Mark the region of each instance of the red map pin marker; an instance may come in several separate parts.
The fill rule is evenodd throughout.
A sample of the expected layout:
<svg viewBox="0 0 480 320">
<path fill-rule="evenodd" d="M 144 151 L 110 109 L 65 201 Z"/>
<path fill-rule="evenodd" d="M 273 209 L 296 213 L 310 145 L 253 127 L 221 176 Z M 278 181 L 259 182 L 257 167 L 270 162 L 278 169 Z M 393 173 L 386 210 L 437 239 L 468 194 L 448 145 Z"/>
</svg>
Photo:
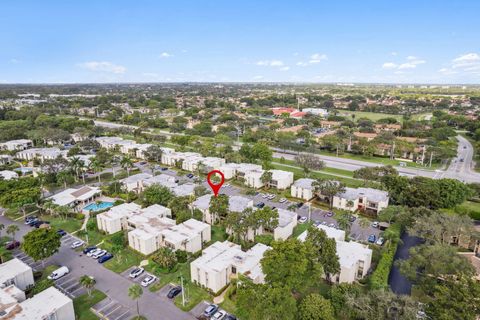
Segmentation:
<svg viewBox="0 0 480 320">
<path fill-rule="evenodd" d="M 219 191 L 225 180 L 224 175 L 221 171 L 217 170 L 212 170 L 214 171 L 209 172 L 207 176 L 207 181 L 214 193 L 215 197 L 218 196 Z M 220 183 L 216 184 L 214 184 L 211 180 L 211 176 L 215 174 L 219 174 L 221 178 L 221 179 Z"/>
</svg>

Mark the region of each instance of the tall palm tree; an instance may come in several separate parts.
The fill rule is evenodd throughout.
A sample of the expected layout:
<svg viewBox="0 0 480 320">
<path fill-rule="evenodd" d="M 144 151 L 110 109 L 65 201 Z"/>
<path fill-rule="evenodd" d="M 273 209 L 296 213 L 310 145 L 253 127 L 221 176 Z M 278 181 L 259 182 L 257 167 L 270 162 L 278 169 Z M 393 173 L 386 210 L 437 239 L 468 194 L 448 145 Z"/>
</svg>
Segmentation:
<svg viewBox="0 0 480 320">
<path fill-rule="evenodd" d="M 12 224 L 7 227 L 6 232 L 7 234 L 11 234 L 12 235 L 12 239 L 15 240 L 15 236 L 16 232 L 20 231 L 19 230 L 19 227 L 16 225 Z"/>
<path fill-rule="evenodd" d="M 128 293 L 129 297 L 133 300 L 136 301 L 137 313 L 138 318 L 140 316 L 139 309 L 139 299 L 142 295 L 143 293 L 143 289 L 137 284 L 135 284 L 130 287 L 129 286 Z"/>
<path fill-rule="evenodd" d="M 130 170 L 133 166 L 133 162 L 131 158 L 127 156 L 125 156 L 121 159 L 120 163 L 121 167 L 127 170 L 127 176 L 129 176 L 130 172 Z"/>
<path fill-rule="evenodd" d="M 99 184 L 101 181 L 101 171 L 103 168 L 103 166 L 99 160 L 95 158 L 93 158 L 90 164 L 90 166 L 95 173 L 98 173 L 98 178 Z"/>
<path fill-rule="evenodd" d="M 261 179 L 262 184 L 266 187 L 267 190 L 270 186 L 270 185 L 272 178 L 273 173 L 269 171 L 265 171 L 261 176 L 260 181 Z"/>
<path fill-rule="evenodd" d="M 3 263 L 8 260 L 11 256 L 11 252 L 7 249 L 6 250 L 5 246 L 0 246 L 0 263 Z"/>
<path fill-rule="evenodd" d="M 94 287 L 96 283 L 96 280 L 92 277 L 87 275 L 83 275 L 80 279 L 80 283 L 87 291 L 89 297 L 91 296 L 91 292 Z"/>
<path fill-rule="evenodd" d="M 58 181 L 63 183 L 64 185 L 64 189 L 68 188 L 67 187 L 67 184 L 68 178 L 70 174 L 70 173 L 66 171 L 62 171 L 57 174 L 57 179 Z M 77 178 L 75 177 L 75 181 L 77 181 Z M 73 175 L 75 176 L 75 174 Z"/>
<path fill-rule="evenodd" d="M 76 156 L 75 156 L 70 159 L 70 161 L 69 166 L 75 177 L 75 181 L 78 181 L 78 177 L 80 176 L 80 172 L 81 172 L 85 165 L 83 160 Z"/>
</svg>

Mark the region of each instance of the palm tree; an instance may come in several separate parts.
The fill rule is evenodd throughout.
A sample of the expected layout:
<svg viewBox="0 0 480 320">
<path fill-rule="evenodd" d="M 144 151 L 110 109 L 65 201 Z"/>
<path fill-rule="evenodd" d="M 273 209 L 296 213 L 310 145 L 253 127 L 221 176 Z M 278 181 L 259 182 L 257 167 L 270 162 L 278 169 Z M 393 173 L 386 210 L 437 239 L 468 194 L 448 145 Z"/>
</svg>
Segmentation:
<svg viewBox="0 0 480 320">
<path fill-rule="evenodd" d="M 62 171 L 57 174 L 57 179 L 58 181 L 63 183 L 64 185 L 64 189 L 68 188 L 67 187 L 67 184 L 68 178 L 70 174 L 66 171 Z M 75 177 L 75 181 L 77 180 Z"/>
<path fill-rule="evenodd" d="M 330 210 L 332 210 L 333 206 L 333 200 L 334 196 L 345 191 L 345 185 L 337 181 L 324 179 L 318 179 L 317 181 L 313 182 L 314 191 L 316 194 L 320 194 L 326 197 L 328 197 Z"/>
<path fill-rule="evenodd" d="M 362 228 L 368 228 L 370 225 L 370 221 L 367 219 L 363 217 L 360 217 L 359 220 L 359 226 Z"/>
<path fill-rule="evenodd" d="M 83 275 L 80 279 L 80 283 L 87 291 L 89 297 L 91 296 L 91 292 L 94 287 L 96 283 L 96 280 L 92 277 L 87 275 Z"/>
<path fill-rule="evenodd" d="M 71 171 L 73 172 L 75 177 L 75 181 L 79 180 L 78 179 L 78 169 L 80 161 L 81 161 L 79 157 L 75 156 L 74 156 L 70 158 L 69 166 Z"/>
<path fill-rule="evenodd" d="M 16 232 L 20 231 L 19 230 L 19 227 L 16 225 L 12 224 L 7 227 L 6 232 L 7 234 L 11 234 L 12 235 L 12 239 L 15 240 L 15 236 Z"/>
<path fill-rule="evenodd" d="M 101 171 L 103 168 L 103 166 L 99 160 L 95 158 L 91 160 L 90 166 L 95 173 L 98 173 L 98 178 L 100 184 L 101 181 Z"/>
<path fill-rule="evenodd" d="M 137 312 L 137 314 L 138 318 L 140 316 L 139 309 L 139 303 L 138 301 L 140 297 L 141 297 L 143 293 L 143 289 L 137 284 L 135 284 L 130 287 L 129 286 L 128 293 L 129 297 L 133 300 L 136 300 Z"/>
<path fill-rule="evenodd" d="M 55 209 L 55 211 L 62 219 L 66 219 L 67 217 L 70 213 L 70 208 L 66 206 L 57 206 Z"/>
<path fill-rule="evenodd" d="M 129 176 L 130 170 L 133 166 L 133 162 L 131 158 L 127 156 L 125 156 L 121 159 L 120 163 L 121 167 L 127 170 L 127 176 Z"/>
<path fill-rule="evenodd" d="M 270 185 L 272 178 L 273 173 L 269 171 L 265 171 L 261 176 L 260 181 L 261 179 L 261 181 L 267 189 L 271 186 Z"/>
<path fill-rule="evenodd" d="M 2 231 L 5 227 L 5 225 L 4 224 L 0 224 L 0 238 L 1 240 L 1 235 Z"/>
</svg>

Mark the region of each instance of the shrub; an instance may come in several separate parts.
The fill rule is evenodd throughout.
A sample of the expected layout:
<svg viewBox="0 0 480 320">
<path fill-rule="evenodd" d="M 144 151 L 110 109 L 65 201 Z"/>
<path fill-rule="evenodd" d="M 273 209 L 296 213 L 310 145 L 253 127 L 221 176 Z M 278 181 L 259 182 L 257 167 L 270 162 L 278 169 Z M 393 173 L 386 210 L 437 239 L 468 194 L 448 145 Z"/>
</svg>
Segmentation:
<svg viewBox="0 0 480 320">
<path fill-rule="evenodd" d="M 182 250 L 178 250 L 174 252 L 176 253 L 175 254 L 176 258 L 179 263 L 183 263 L 187 262 L 188 256 L 187 252 Z"/>
<path fill-rule="evenodd" d="M 31 293 L 33 295 L 35 295 L 41 292 L 54 285 L 54 282 L 51 280 L 47 279 L 44 279 L 37 281 L 33 287 L 32 286 Z"/>
<path fill-rule="evenodd" d="M 84 214 L 80 213 L 76 213 L 75 215 L 75 219 L 80 220 L 84 220 L 85 216 Z"/>
<path fill-rule="evenodd" d="M 177 263 L 177 258 L 175 254 L 171 249 L 165 247 L 161 247 L 152 257 L 152 260 L 156 263 L 162 268 L 170 270 L 174 268 Z"/>
<path fill-rule="evenodd" d="M 255 236 L 255 242 L 264 244 L 270 246 L 271 244 L 274 240 L 273 236 L 269 234 L 262 234 L 264 235 L 259 235 Z"/>
</svg>

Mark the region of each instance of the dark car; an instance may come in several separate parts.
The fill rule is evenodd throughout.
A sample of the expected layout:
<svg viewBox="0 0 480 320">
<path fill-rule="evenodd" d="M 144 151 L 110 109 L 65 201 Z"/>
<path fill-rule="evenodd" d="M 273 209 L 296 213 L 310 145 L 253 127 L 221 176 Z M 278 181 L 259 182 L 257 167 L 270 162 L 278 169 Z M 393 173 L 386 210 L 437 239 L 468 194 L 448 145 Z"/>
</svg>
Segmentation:
<svg viewBox="0 0 480 320">
<path fill-rule="evenodd" d="M 67 234 L 66 231 L 62 230 L 64 229 L 59 229 L 58 231 L 57 229 L 57 234 L 58 234 L 62 237 L 66 235 Z"/>
<path fill-rule="evenodd" d="M 46 224 L 50 224 L 50 222 L 46 221 L 38 220 L 32 225 L 36 228 L 39 228 L 41 225 Z"/>
<path fill-rule="evenodd" d="M 374 234 L 370 234 L 372 235 L 369 235 L 368 240 L 368 242 L 373 243 L 377 242 L 376 241 L 376 236 Z"/>
<path fill-rule="evenodd" d="M 257 204 L 256 207 L 260 209 L 264 207 L 265 205 L 265 203 L 263 202 L 261 202 Z"/>
<path fill-rule="evenodd" d="M 328 217 L 331 217 L 335 214 L 333 212 L 329 211 L 326 213 L 327 218 Z"/>
<path fill-rule="evenodd" d="M 163 167 L 159 170 L 164 171 L 168 170 L 168 168 L 167 167 Z"/>
<path fill-rule="evenodd" d="M 113 254 L 109 253 L 106 254 L 98 258 L 98 263 L 103 263 L 111 259 L 112 257 L 113 259 Z"/>
<path fill-rule="evenodd" d="M 194 177 L 194 175 L 190 173 L 191 174 L 187 174 L 186 177 L 190 178 L 190 179 Z"/>
<path fill-rule="evenodd" d="M 30 226 L 34 226 L 34 224 L 38 221 L 40 220 L 38 218 L 34 218 L 30 220 L 29 220 L 27 224 Z"/>
<path fill-rule="evenodd" d="M 90 247 L 85 247 L 87 248 L 83 249 L 83 253 L 86 254 L 89 252 L 94 250 L 98 248 L 95 246 L 88 246 Z"/>
<path fill-rule="evenodd" d="M 215 304 L 210 304 L 205 310 L 203 314 L 204 316 L 209 317 L 213 316 L 217 311 L 219 307 Z"/>
<path fill-rule="evenodd" d="M 173 299 L 175 297 L 179 294 L 180 294 L 182 290 L 180 286 L 178 286 L 173 288 L 168 292 L 167 296 L 169 299 Z"/>
<path fill-rule="evenodd" d="M 237 320 L 236 316 L 229 314 L 223 319 L 226 320 Z"/>
<path fill-rule="evenodd" d="M 356 219 L 356 217 L 352 215 L 349 217 L 349 220 L 350 222 L 354 222 Z"/>
<path fill-rule="evenodd" d="M 12 250 L 19 247 L 20 246 L 20 242 L 18 241 L 10 241 L 6 243 L 5 248 L 8 250 Z"/>
<path fill-rule="evenodd" d="M 301 208 L 304 204 L 301 202 L 300 202 L 296 204 L 297 208 Z"/>
</svg>

